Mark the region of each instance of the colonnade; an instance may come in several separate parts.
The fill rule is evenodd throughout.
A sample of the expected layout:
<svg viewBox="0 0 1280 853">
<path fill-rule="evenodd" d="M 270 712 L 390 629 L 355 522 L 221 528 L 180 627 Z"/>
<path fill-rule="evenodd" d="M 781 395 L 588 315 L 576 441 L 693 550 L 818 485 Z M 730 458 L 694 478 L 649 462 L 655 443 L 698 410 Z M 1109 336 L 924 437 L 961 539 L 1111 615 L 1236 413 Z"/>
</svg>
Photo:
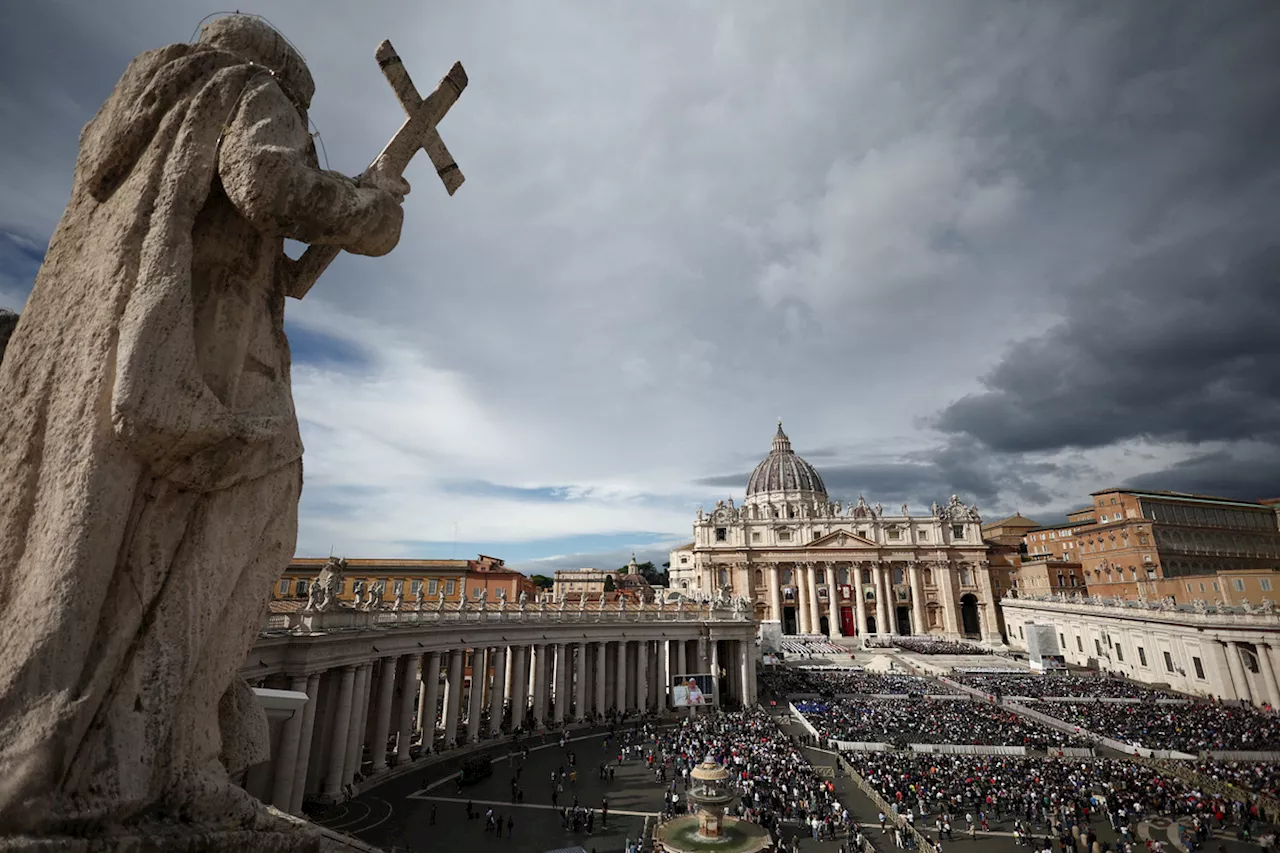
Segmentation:
<svg viewBox="0 0 1280 853">
<path fill-rule="evenodd" d="M 522 729 L 537 729 L 598 720 L 614 714 L 669 712 L 668 689 L 675 675 L 717 673 L 720 705 L 752 704 L 757 700 L 754 623 L 738 621 L 725 633 L 694 623 L 664 626 L 658 617 L 648 631 L 608 632 L 582 631 L 580 626 L 545 626 L 534 639 L 514 642 L 489 628 L 471 645 L 414 642 L 412 650 L 365 638 L 353 655 L 367 658 L 293 672 L 287 655 L 270 649 L 281 661 L 275 673 L 252 680 L 253 684 L 305 692 L 309 700 L 280 729 L 271 760 L 248 770 L 244 783 L 249 792 L 284 811 L 300 813 L 304 799 L 336 800 L 357 775 L 372 777 L 411 760 L 410 745 L 442 750 Z M 249 657 L 266 666 L 257 647 Z"/>
</svg>

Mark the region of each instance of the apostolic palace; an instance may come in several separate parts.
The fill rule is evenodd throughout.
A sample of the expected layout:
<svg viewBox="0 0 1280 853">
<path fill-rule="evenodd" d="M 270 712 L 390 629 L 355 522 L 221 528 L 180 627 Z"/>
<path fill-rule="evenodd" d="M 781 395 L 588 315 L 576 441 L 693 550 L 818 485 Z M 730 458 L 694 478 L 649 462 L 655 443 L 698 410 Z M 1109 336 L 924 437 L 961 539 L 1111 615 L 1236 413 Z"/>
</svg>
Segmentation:
<svg viewBox="0 0 1280 853">
<path fill-rule="evenodd" d="M 725 594 L 750 598 L 764 634 L 823 634 L 832 638 L 884 634 L 922 634 L 1000 641 L 996 604 L 978 510 L 952 496 L 946 505 L 934 504 L 928 515 L 912 515 L 905 503 L 895 513 L 860 499 L 849 507 L 830 499 L 818 470 L 794 452 L 780 421 L 770 451 L 749 476 L 744 504 L 736 507 L 732 499 L 719 501 L 711 512 L 698 511 L 692 542 L 671 552 L 671 587 L 694 596 Z"/>
</svg>

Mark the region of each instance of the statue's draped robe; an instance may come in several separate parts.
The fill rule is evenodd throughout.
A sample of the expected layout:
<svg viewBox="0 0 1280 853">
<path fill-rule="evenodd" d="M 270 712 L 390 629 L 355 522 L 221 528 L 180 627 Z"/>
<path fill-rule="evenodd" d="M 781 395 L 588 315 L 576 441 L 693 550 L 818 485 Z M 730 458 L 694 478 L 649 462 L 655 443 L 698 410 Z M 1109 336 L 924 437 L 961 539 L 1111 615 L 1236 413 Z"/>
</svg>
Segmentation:
<svg viewBox="0 0 1280 853">
<path fill-rule="evenodd" d="M 303 115 L 274 77 L 235 54 L 201 45 L 175 45 L 139 56 L 82 134 L 72 194 L 0 370 L 0 682 L 0 832 L 78 826 L 110 811 L 115 818 L 159 802 L 184 815 L 192 802 L 229 796 L 218 701 L 236 677 L 259 628 L 271 587 L 295 549 L 302 448 L 291 396 L 289 351 L 283 331 L 284 237 L 349 246 L 378 230 L 385 213 L 347 179 L 317 170 Z"/>
</svg>

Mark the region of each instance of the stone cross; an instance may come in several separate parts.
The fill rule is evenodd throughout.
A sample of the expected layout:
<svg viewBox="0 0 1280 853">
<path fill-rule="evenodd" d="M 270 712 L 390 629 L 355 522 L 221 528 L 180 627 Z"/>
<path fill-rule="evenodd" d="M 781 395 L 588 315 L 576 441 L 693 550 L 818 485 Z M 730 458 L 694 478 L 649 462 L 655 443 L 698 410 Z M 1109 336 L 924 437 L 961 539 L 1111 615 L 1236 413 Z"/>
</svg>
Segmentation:
<svg viewBox="0 0 1280 853">
<path fill-rule="evenodd" d="M 407 115 L 400 128 L 359 179 L 362 184 L 384 179 L 399 179 L 417 150 L 426 151 L 451 196 L 465 179 L 440 137 L 436 127 L 467 86 L 468 78 L 460 62 L 456 62 L 430 95 L 421 98 L 389 40 L 384 40 L 375 51 L 375 58 Z M 341 250 L 334 246 L 311 245 L 293 266 L 289 295 L 301 300 Z"/>
</svg>

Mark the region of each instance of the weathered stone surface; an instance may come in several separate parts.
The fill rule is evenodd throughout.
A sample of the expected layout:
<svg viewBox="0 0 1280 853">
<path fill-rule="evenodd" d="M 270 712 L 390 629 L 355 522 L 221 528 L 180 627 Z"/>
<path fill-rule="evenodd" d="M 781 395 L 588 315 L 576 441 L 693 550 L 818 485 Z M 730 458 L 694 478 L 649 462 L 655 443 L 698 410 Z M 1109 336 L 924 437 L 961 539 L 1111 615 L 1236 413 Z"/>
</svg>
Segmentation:
<svg viewBox="0 0 1280 853">
<path fill-rule="evenodd" d="M 282 246 L 286 236 L 370 255 L 388 252 L 398 240 L 402 213 L 396 196 L 318 169 L 305 117 L 314 85 L 302 59 L 281 36 L 255 18 L 236 15 L 212 21 L 196 45 L 176 44 L 143 54 L 131 63 L 106 103 L 82 133 L 72 194 L 0 369 L 0 620 L 0 833 L 120 835 L 143 814 L 233 830 L 266 826 L 259 804 L 229 782 L 221 757 L 237 765 L 261 753 L 254 714 L 237 694 L 219 706 L 256 633 L 270 589 L 295 548 L 302 447 L 290 390 L 290 359 L 282 321 L 290 267 Z"/>
</svg>

